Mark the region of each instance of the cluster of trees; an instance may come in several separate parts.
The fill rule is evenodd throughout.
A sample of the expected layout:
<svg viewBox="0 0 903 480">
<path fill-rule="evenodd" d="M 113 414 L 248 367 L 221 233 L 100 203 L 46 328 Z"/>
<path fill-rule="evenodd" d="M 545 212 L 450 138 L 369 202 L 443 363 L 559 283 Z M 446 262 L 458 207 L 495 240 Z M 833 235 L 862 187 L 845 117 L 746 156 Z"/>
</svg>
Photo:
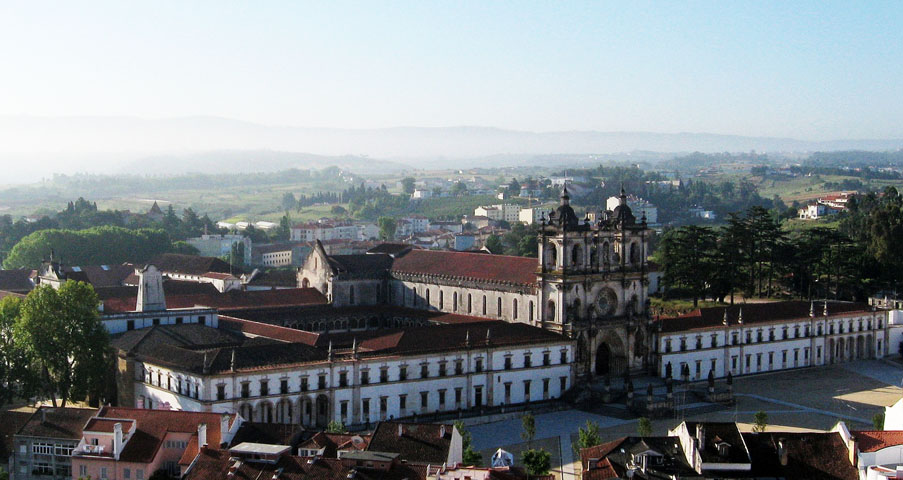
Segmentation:
<svg viewBox="0 0 903 480">
<path fill-rule="evenodd" d="M 184 253 L 198 253 L 195 249 L 183 242 L 174 242 L 167 231 L 160 229 L 139 229 L 135 230 L 111 226 L 103 226 L 82 230 L 51 229 L 38 231 L 28 235 L 15 245 L 3 263 L 5 268 L 35 268 L 54 250 L 57 256 L 68 264 L 96 265 L 146 261 L 156 255 L 169 252 Z"/>
<path fill-rule="evenodd" d="M 286 191 L 283 195 L 281 206 L 284 211 L 299 211 L 303 208 L 318 204 L 332 204 L 341 202 L 340 194 L 333 192 L 318 192 L 314 194 L 308 195 L 301 194 L 296 198 L 294 194 Z"/>
<path fill-rule="evenodd" d="M 664 282 L 670 296 L 692 297 L 695 303 L 701 298 L 724 299 L 738 290 L 747 296 L 787 295 L 802 298 L 819 298 L 826 297 L 861 300 L 879 288 L 899 289 L 899 273 L 903 265 L 903 198 L 892 186 L 880 196 L 870 194 L 850 202 L 847 212 L 841 214 L 838 229 L 819 227 L 789 232 L 783 229 L 776 216 L 761 207 L 751 208 L 742 215 L 732 214 L 724 227 L 685 226 L 667 231 L 661 239 L 655 257 L 663 268 Z"/>
<path fill-rule="evenodd" d="M 490 235 L 486 241 L 486 247 L 494 254 L 500 254 L 529 257 L 536 257 L 538 254 L 538 227 L 534 225 L 525 225 L 520 223 L 516 223 L 510 227 L 510 231 L 500 236 L 496 235 Z"/>
<path fill-rule="evenodd" d="M 64 406 L 72 400 L 89 399 L 95 404 L 111 397 L 112 353 L 107 332 L 103 326 L 98 313 L 99 301 L 91 285 L 80 282 L 66 282 L 59 290 L 40 285 L 24 298 L 9 296 L 0 299 L 0 407 L 17 399 L 36 397 L 50 400 L 54 406 Z"/>
</svg>

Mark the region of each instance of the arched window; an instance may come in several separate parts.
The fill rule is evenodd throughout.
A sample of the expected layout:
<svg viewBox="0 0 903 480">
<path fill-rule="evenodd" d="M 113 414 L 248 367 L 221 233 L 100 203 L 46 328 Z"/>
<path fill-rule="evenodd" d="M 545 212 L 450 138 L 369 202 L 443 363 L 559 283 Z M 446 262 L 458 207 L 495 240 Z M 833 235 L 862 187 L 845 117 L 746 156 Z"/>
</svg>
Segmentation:
<svg viewBox="0 0 903 480">
<path fill-rule="evenodd" d="M 630 244 L 629 259 L 630 263 L 634 265 L 640 263 L 639 254 L 639 250 L 637 245 L 635 242 Z"/>
<path fill-rule="evenodd" d="M 557 265 L 557 246 L 553 244 L 550 247 L 550 263 L 553 267 Z"/>
<path fill-rule="evenodd" d="M 457 292 L 453 292 L 453 311 L 456 312 L 457 312 L 458 306 L 458 294 Z"/>
<path fill-rule="evenodd" d="M 556 306 L 554 301 L 550 300 L 549 299 L 547 306 L 547 317 L 548 321 L 552 321 L 552 322 L 556 321 Z"/>
<path fill-rule="evenodd" d="M 303 278 L 302 281 L 302 288 L 308 288 L 310 287 L 310 283 L 308 279 L 307 278 Z"/>
<path fill-rule="evenodd" d="M 571 261 L 572 265 L 577 265 L 580 263 L 581 257 L 580 245 L 574 245 L 572 249 L 571 256 Z"/>
<path fill-rule="evenodd" d="M 482 313 L 484 316 L 487 315 L 487 296 L 485 295 L 483 295 L 482 300 Z"/>
<path fill-rule="evenodd" d="M 591 267 L 595 267 L 596 266 L 598 261 L 597 248 L 595 245 L 592 245 L 590 249 L 590 259 L 589 263 Z"/>
<path fill-rule="evenodd" d="M 502 301 L 501 297 L 498 297 L 497 300 L 497 315 L 500 316 L 502 315 Z"/>
<path fill-rule="evenodd" d="M 431 301 L 430 297 L 431 297 L 429 288 L 426 288 L 426 294 L 425 299 L 427 306 L 429 306 L 431 305 Z"/>
<path fill-rule="evenodd" d="M 444 290 L 443 292 L 440 288 L 439 293 L 439 308 L 440 310 L 444 308 Z"/>
<path fill-rule="evenodd" d="M 516 298 L 512 301 L 513 318 L 516 320 L 518 317 L 518 302 Z"/>
<path fill-rule="evenodd" d="M 469 314 L 472 313 L 472 296 L 469 292 L 468 294 L 467 301 L 468 308 L 467 306 L 467 311 Z"/>
<path fill-rule="evenodd" d="M 528 311 L 529 309 L 528 316 L 528 320 L 533 321 L 534 319 L 534 302 L 531 300 L 528 305 Z"/>
</svg>

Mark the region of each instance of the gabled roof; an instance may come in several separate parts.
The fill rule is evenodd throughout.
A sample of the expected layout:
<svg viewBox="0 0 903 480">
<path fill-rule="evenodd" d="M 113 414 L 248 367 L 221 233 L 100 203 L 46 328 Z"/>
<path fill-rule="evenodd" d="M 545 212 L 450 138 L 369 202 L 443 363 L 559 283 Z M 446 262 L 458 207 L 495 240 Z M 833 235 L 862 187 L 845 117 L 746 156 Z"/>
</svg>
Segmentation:
<svg viewBox="0 0 903 480">
<path fill-rule="evenodd" d="M 701 308 L 679 316 L 654 319 L 655 323 L 660 326 L 662 332 L 675 332 L 689 330 L 723 327 L 724 314 L 726 310 L 729 325 L 737 325 L 739 315 L 742 310 L 744 324 L 766 323 L 809 318 L 810 308 L 814 310 L 816 318 L 823 316 L 824 310 L 824 302 L 791 301 L 780 301 L 782 302 L 753 303 L 723 307 Z M 871 307 L 863 303 L 827 301 L 829 316 L 857 312 L 867 313 L 871 311 Z"/>
<path fill-rule="evenodd" d="M 167 433 L 175 432 L 196 434 L 200 424 L 206 424 L 208 446 L 217 447 L 222 443 L 222 437 L 220 429 L 222 413 L 155 410 L 105 406 L 98 412 L 97 417 L 102 418 L 126 419 L 136 422 L 136 430 L 126 441 L 120 456 L 119 461 L 130 462 L 147 463 L 153 460 L 162 444 Z M 194 452 L 187 449 L 183 455 L 193 458 L 197 451 L 197 440 L 195 436 L 193 443 Z M 230 427 L 237 418 L 237 414 L 228 414 L 230 418 Z"/>
<path fill-rule="evenodd" d="M 57 407 L 42 406 L 32 414 L 28 420 L 17 433 L 17 435 L 37 437 L 77 440 L 81 438 L 83 428 L 87 422 L 98 410 L 93 408 Z"/>
<path fill-rule="evenodd" d="M 121 264 L 119 265 L 99 265 L 77 266 L 62 265 L 58 267 L 67 280 L 80 281 L 88 283 L 95 287 L 114 287 L 123 285 L 126 278 L 134 274 L 135 266 L 131 264 Z"/>
<path fill-rule="evenodd" d="M 848 450 L 839 432 L 808 432 L 802 433 L 771 432 L 767 433 L 743 433 L 742 435 L 748 447 L 752 461 L 751 477 L 761 478 L 858 480 L 859 476 L 858 469 L 850 463 Z M 780 443 L 787 451 L 787 465 L 781 465 L 778 449 Z"/>
<path fill-rule="evenodd" d="M 485 345 L 488 337 L 491 345 L 496 346 L 530 344 L 540 342 L 567 342 L 567 337 L 535 327 L 520 323 L 510 323 L 502 321 L 491 321 L 489 322 L 449 324 L 421 327 L 411 327 L 403 329 L 378 331 L 378 336 L 363 341 L 359 344 L 361 352 L 372 352 L 402 354 L 413 354 L 419 352 L 427 352 L 464 349 L 468 339 L 471 345 Z"/>
<path fill-rule="evenodd" d="M 339 275 L 343 278 L 379 278 L 387 273 L 393 262 L 392 256 L 385 254 L 355 254 L 351 255 L 331 255 L 327 257 L 331 269 L 334 274 Z"/>
<path fill-rule="evenodd" d="M 306 449 L 324 449 L 323 457 L 331 458 L 337 458 L 337 451 L 361 451 L 367 449 L 371 438 L 371 435 L 364 435 L 337 433 L 319 432 L 306 441 L 299 444 L 297 448 Z"/>
<path fill-rule="evenodd" d="M 370 249 L 365 253 L 372 254 L 386 254 L 394 257 L 405 253 L 412 249 L 413 245 L 398 243 L 382 243 Z"/>
<path fill-rule="evenodd" d="M 391 268 L 392 274 L 404 274 L 431 275 L 471 280 L 532 286 L 536 283 L 538 263 L 536 258 L 499 255 L 489 255 L 466 252 L 413 250 L 396 259 Z"/>
<path fill-rule="evenodd" d="M 451 444 L 453 425 L 431 424 L 420 424 L 392 422 L 380 422 L 372 434 L 367 450 L 377 452 L 387 452 L 398 453 L 401 459 L 413 463 L 443 464 L 447 461 Z M 403 435 L 398 436 L 400 426 Z"/>
<path fill-rule="evenodd" d="M 312 346 L 300 343 L 289 343 L 263 337 L 248 338 L 228 331 L 196 324 L 164 325 L 130 331 L 113 336 L 112 345 L 121 351 L 130 353 L 140 360 L 150 360 L 156 364 L 169 366 L 197 373 L 220 373 L 233 371 L 233 358 L 235 372 L 250 371 L 322 360 L 326 358 L 326 352 Z"/>
</svg>

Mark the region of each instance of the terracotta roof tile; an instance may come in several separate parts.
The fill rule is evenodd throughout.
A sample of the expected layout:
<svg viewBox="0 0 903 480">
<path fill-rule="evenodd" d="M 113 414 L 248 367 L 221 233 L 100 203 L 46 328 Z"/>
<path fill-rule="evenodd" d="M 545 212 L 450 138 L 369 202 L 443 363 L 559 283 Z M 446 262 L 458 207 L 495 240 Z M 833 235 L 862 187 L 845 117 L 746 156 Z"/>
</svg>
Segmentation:
<svg viewBox="0 0 903 480">
<path fill-rule="evenodd" d="M 63 407 L 58 408 L 42 406 L 30 417 L 25 425 L 19 430 L 18 435 L 53 438 L 80 439 L 82 434 L 82 429 L 90 418 L 96 413 L 98 409 L 90 408 Z"/>
<path fill-rule="evenodd" d="M 863 452 L 874 452 L 887 447 L 903 445 L 903 431 L 856 431 L 851 432 L 857 441 L 859 450 Z"/>
<path fill-rule="evenodd" d="M 214 308 L 224 311 L 262 308 L 266 307 L 285 306 L 324 305 L 328 303 L 326 297 L 314 288 L 297 288 L 291 289 L 240 291 L 232 291 L 213 294 L 202 294 L 168 295 L 166 299 L 167 309 L 203 307 Z M 104 301 L 104 311 L 110 313 L 135 311 L 137 298 L 138 297 L 111 298 Z"/>
<path fill-rule="evenodd" d="M 453 425 L 432 424 L 415 424 L 392 422 L 380 422 L 372 434 L 367 451 L 399 453 L 400 459 L 410 462 L 436 464 L 441 464 L 447 462 L 452 437 Z M 402 436 L 398 435 L 400 425 L 402 430 Z M 444 427 L 444 436 L 442 431 Z"/>
<path fill-rule="evenodd" d="M 811 303 L 804 301 L 782 301 L 784 302 L 753 303 L 723 307 L 700 308 L 689 313 L 675 317 L 665 317 L 654 319 L 655 324 L 659 326 L 662 332 L 673 332 L 697 329 L 722 328 L 725 310 L 727 311 L 729 325 L 737 325 L 739 314 L 742 308 L 744 324 L 764 323 L 809 318 Z M 861 303 L 828 301 L 828 315 L 848 314 L 855 312 L 867 313 L 872 311 L 868 305 Z M 816 317 L 822 316 L 824 311 L 824 303 L 815 302 L 814 309 Z"/>
<path fill-rule="evenodd" d="M 413 250 L 396 259 L 392 266 L 392 273 L 403 274 L 436 275 L 458 278 L 498 282 L 532 286 L 536 283 L 538 262 L 536 258 L 446 251 Z"/>
</svg>

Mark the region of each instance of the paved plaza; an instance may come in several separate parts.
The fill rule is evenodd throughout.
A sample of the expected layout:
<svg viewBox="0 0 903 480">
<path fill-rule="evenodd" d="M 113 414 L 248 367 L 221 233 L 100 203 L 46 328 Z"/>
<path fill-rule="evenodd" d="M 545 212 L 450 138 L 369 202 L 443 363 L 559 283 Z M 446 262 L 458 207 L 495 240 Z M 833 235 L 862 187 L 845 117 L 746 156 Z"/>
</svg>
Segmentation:
<svg viewBox="0 0 903 480">
<path fill-rule="evenodd" d="M 696 403 L 673 417 L 653 420 L 653 433 L 660 436 L 683 420 L 694 420 L 738 422 L 743 430 L 751 429 L 754 414 L 761 410 L 768 414 L 768 430 L 829 430 L 841 419 L 855 429 L 871 429 L 873 414 L 884 412 L 884 407 L 895 403 L 903 393 L 900 387 L 903 371 L 899 365 L 876 360 L 868 360 L 846 364 L 740 377 L 734 379 L 735 405 L 728 408 Z M 545 448 L 552 453 L 553 471 L 559 478 L 570 479 L 577 478 L 580 468 L 571 446 L 576 439 L 576 431 L 589 420 L 599 424 L 603 441 L 636 434 L 637 420 L 621 419 L 581 410 L 573 409 L 536 415 L 536 440 L 532 446 Z M 468 426 L 473 435 L 475 449 L 482 451 L 485 463 L 498 446 L 511 451 L 519 461 L 521 450 L 526 448 L 521 439 L 521 422 L 518 417 L 501 421 Z"/>
</svg>

